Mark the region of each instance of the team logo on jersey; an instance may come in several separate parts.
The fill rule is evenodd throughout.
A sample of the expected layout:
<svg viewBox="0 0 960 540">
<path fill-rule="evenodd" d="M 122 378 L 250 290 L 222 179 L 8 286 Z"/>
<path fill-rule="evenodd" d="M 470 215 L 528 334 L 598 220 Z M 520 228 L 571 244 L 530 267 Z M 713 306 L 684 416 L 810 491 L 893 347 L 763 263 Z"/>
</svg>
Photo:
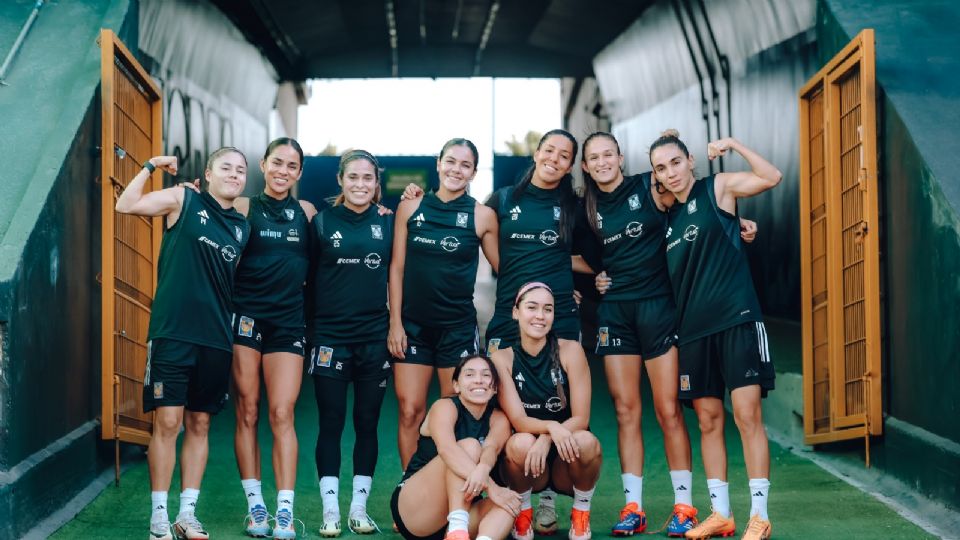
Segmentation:
<svg viewBox="0 0 960 540">
<path fill-rule="evenodd" d="M 549 398 L 545 404 L 544 408 L 549 411 L 555 413 L 560 411 L 563 407 L 562 403 L 559 397 L 554 396 Z"/>
<path fill-rule="evenodd" d="M 696 212 L 697 210 L 697 200 L 695 199 L 690 201 L 687 205 L 687 208 L 688 214 L 692 214 Z"/>
<path fill-rule="evenodd" d="M 488 341 L 487 350 L 488 355 L 496 352 L 499 348 L 501 342 L 501 338 L 493 338 Z"/>
<path fill-rule="evenodd" d="M 558 206 L 554 206 L 553 209 L 553 217 L 555 221 L 559 221 L 561 216 L 561 208 Z"/>
<path fill-rule="evenodd" d="M 521 210 L 519 206 L 516 206 L 510 210 L 511 218 L 511 220 L 515 221 L 518 220 Z"/>
<path fill-rule="evenodd" d="M 634 221 L 628 224 L 625 229 L 625 233 L 630 237 L 634 238 L 638 237 L 642 235 L 642 223 Z"/>
<path fill-rule="evenodd" d="M 225 245 L 221 250 L 221 254 L 223 258 L 226 262 L 232 262 L 236 259 L 237 255 L 237 251 L 234 247 L 230 245 Z"/>
<path fill-rule="evenodd" d="M 425 217 L 421 211 L 414 219 L 415 222 L 417 227 L 421 227 L 424 221 L 425 221 Z"/>
<path fill-rule="evenodd" d="M 369 254 L 365 257 L 363 261 L 366 266 L 371 269 L 376 269 L 380 267 L 382 260 L 379 254 L 374 252 Z"/>
<path fill-rule="evenodd" d="M 698 235 L 699 229 L 696 225 L 690 224 L 685 230 L 683 236 L 684 240 L 691 242 L 695 240 Z"/>
<path fill-rule="evenodd" d="M 340 243 L 342 239 L 342 235 L 339 231 L 335 231 L 335 233 L 334 234 L 330 236 L 330 239 L 333 243 L 333 247 L 340 247 Z"/>
<path fill-rule="evenodd" d="M 463 212 L 458 212 L 456 218 L 456 226 L 465 228 L 468 224 L 468 214 Z"/>
<path fill-rule="evenodd" d="M 154 399 L 163 399 L 164 395 L 163 382 L 153 382 L 153 395 Z"/>
<path fill-rule="evenodd" d="M 317 367 L 330 367 L 333 353 L 333 348 L 321 346 L 319 347 L 315 347 L 312 351 L 312 355 L 314 362 Z"/>
<path fill-rule="evenodd" d="M 299 232 L 295 229 L 292 228 L 288 230 L 288 231 L 286 240 L 292 242 L 299 242 L 300 240 L 299 236 Z"/>
<path fill-rule="evenodd" d="M 205 225 L 209 216 L 206 210 L 204 209 L 196 213 L 200 217 L 200 221 L 202 225 Z"/>
<path fill-rule="evenodd" d="M 241 315 L 238 328 L 238 335 L 245 337 L 252 337 L 255 323 L 254 319 Z"/>
<path fill-rule="evenodd" d="M 540 241 L 545 245 L 550 246 L 555 245 L 559 237 L 558 233 L 549 229 L 542 232 L 539 236 Z"/>
<path fill-rule="evenodd" d="M 239 226 L 235 226 L 235 235 L 236 239 L 238 242 L 242 241 L 243 235 L 243 231 Z"/>
<path fill-rule="evenodd" d="M 287 220 L 288 221 L 292 221 L 294 218 L 295 214 L 293 209 L 284 209 L 284 214 Z"/>
<path fill-rule="evenodd" d="M 690 391 L 691 387 L 690 382 L 690 375 L 680 375 L 680 391 Z"/>
<path fill-rule="evenodd" d="M 371 229 L 372 238 L 377 240 L 383 239 L 382 229 L 380 225 L 372 224 Z"/>
<path fill-rule="evenodd" d="M 452 252 L 456 251 L 460 244 L 459 240 L 455 237 L 451 236 L 447 236 L 440 241 L 440 245 L 445 251 Z"/>
<path fill-rule="evenodd" d="M 608 327 L 600 327 L 598 330 L 598 343 L 600 347 L 604 347 L 608 346 L 609 342 L 609 332 Z"/>
<path fill-rule="evenodd" d="M 638 194 L 632 194 L 628 199 L 629 209 L 634 210 L 640 208 L 641 204 Z"/>
</svg>

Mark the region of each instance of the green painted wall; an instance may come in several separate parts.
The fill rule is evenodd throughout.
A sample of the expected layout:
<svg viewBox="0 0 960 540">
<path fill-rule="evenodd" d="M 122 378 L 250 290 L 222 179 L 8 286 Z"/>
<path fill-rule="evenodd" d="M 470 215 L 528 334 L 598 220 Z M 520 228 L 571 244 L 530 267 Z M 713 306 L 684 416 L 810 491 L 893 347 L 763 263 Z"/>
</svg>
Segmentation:
<svg viewBox="0 0 960 540">
<path fill-rule="evenodd" d="M 880 121 L 881 240 L 884 296 L 884 410 L 888 416 L 886 434 L 873 449 L 874 463 L 923 493 L 953 507 L 960 508 L 960 302 L 960 181 L 954 172 L 960 168 L 960 140 L 955 131 L 960 122 L 960 37 L 955 29 L 960 25 L 960 3 L 940 1 L 917 2 L 905 0 L 857 1 L 820 0 L 817 23 L 821 60 L 825 63 L 863 28 L 874 28 L 877 42 L 878 114 Z"/>
<path fill-rule="evenodd" d="M 9 86 L 0 87 L 0 159 L 3 163 L 0 205 L 0 327 L 3 331 L 0 389 L 0 538 L 18 538 L 45 517 L 59 509 L 112 462 L 112 445 L 99 442 L 99 287 L 95 279 L 99 269 L 99 173 L 100 103 L 99 98 L 100 50 L 96 43 L 100 27 L 113 28 L 126 43 L 136 43 L 137 5 L 135 0 L 78 1 L 46 4 L 6 79 Z M 0 53 L 5 55 L 35 2 L 16 0 L 0 3 Z"/>
</svg>

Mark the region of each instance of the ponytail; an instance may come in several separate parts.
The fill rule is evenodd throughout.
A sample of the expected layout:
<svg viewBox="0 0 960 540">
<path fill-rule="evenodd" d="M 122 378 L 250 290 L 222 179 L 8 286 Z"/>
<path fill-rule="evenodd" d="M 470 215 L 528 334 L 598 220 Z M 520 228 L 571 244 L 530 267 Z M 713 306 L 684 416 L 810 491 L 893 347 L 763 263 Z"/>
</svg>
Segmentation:
<svg viewBox="0 0 960 540">
<path fill-rule="evenodd" d="M 550 371 L 551 379 L 556 389 L 556 393 L 561 403 L 561 409 L 568 407 L 568 399 L 563 386 L 564 382 L 564 378 L 563 371 L 560 359 L 560 347 L 558 338 L 552 328 L 547 336 L 547 355 L 551 366 Z"/>
</svg>

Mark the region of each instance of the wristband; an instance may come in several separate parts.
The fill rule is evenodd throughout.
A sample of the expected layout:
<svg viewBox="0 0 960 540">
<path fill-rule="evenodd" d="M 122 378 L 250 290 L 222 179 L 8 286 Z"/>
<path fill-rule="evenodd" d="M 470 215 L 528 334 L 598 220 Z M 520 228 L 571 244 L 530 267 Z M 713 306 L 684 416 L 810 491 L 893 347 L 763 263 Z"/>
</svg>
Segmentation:
<svg viewBox="0 0 960 540">
<path fill-rule="evenodd" d="M 143 167 L 145 169 L 151 174 L 156 170 L 156 166 L 155 166 L 148 160 L 144 162 Z"/>
</svg>

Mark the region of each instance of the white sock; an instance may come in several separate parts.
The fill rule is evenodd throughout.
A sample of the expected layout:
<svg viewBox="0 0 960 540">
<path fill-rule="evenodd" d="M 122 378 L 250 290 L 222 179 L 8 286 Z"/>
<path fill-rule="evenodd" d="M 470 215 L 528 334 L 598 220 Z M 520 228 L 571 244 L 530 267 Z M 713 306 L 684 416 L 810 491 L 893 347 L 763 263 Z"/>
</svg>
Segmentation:
<svg viewBox="0 0 960 540">
<path fill-rule="evenodd" d="M 730 508 L 728 487 L 727 483 L 719 479 L 708 479 L 707 483 L 712 509 L 725 517 L 730 517 Z"/>
<path fill-rule="evenodd" d="M 532 489 L 531 489 L 524 492 L 520 492 L 521 500 L 520 510 L 531 509 L 532 507 L 531 496 L 532 498 Z"/>
<path fill-rule="evenodd" d="M 448 521 L 448 532 L 459 531 L 468 531 L 469 521 L 469 514 L 466 510 L 460 509 L 452 511 L 447 515 Z"/>
<path fill-rule="evenodd" d="M 642 491 L 643 477 L 635 475 L 631 473 L 623 473 L 621 476 L 623 485 L 623 489 L 626 503 L 636 503 L 639 509 L 643 509 L 642 500 Z"/>
<path fill-rule="evenodd" d="M 556 492 L 549 488 L 547 488 L 539 493 L 539 500 L 538 504 L 542 507 L 555 508 L 556 496 Z"/>
<path fill-rule="evenodd" d="M 199 489 L 188 488 L 183 490 L 180 495 L 180 504 L 178 516 L 185 514 L 195 514 L 195 511 L 199 495 Z"/>
<path fill-rule="evenodd" d="M 339 480 L 337 477 L 329 476 L 323 476 L 319 482 L 324 516 L 330 514 L 335 515 L 338 520 L 340 515 L 338 502 Z"/>
<path fill-rule="evenodd" d="M 277 513 L 285 509 L 290 512 L 291 516 L 293 514 L 294 496 L 294 490 L 279 490 L 277 497 Z"/>
<path fill-rule="evenodd" d="M 750 516 L 758 515 L 765 520 L 769 520 L 767 509 L 767 502 L 769 491 L 770 483 L 767 478 L 749 479 L 749 485 L 751 496 L 751 507 Z"/>
<path fill-rule="evenodd" d="M 488 536 L 476 536 L 478 537 L 474 540 L 492 540 L 492 538 Z"/>
<path fill-rule="evenodd" d="M 169 521 L 167 504 L 168 496 L 168 492 L 164 491 L 151 491 L 151 507 L 152 511 L 151 516 L 151 522 L 165 521 Z"/>
<path fill-rule="evenodd" d="M 261 481 L 255 478 L 249 479 L 242 479 L 241 484 L 245 494 L 248 506 L 248 512 L 252 512 L 254 507 L 259 505 L 265 508 L 265 503 L 262 496 L 261 485 L 262 487 Z"/>
<path fill-rule="evenodd" d="M 692 472 L 688 470 L 671 470 L 670 475 L 673 486 L 675 497 L 675 504 L 684 504 L 689 506 L 693 506 L 692 499 Z"/>
<path fill-rule="evenodd" d="M 367 499 L 370 493 L 372 486 L 372 477 L 368 476 L 355 475 L 353 478 L 353 489 L 352 498 L 350 506 L 350 513 L 357 511 L 365 511 L 366 507 Z"/>
<path fill-rule="evenodd" d="M 586 491 L 582 491 L 574 487 L 574 498 L 573 509 L 584 511 L 590 511 L 592 497 L 594 493 L 595 487 Z"/>
</svg>

